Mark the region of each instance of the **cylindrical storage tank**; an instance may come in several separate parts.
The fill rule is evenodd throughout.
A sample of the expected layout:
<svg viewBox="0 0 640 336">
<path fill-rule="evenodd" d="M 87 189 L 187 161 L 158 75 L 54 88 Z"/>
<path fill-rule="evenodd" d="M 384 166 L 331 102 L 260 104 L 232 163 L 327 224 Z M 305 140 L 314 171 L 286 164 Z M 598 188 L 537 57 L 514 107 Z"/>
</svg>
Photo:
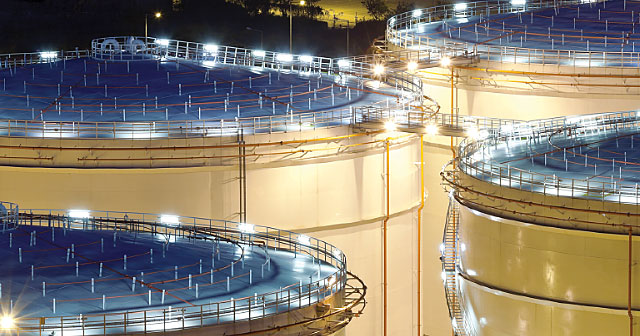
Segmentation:
<svg viewBox="0 0 640 336">
<path fill-rule="evenodd" d="M 613 113 L 580 117 L 560 118 L 503 126 L 484 139 L 467 139 L 460 147 L 460 156 L 443 173 L 444 180 L 451 188 L 451 204 L 447 226 L 455 229 L 446 231 L 443 246 L 443 258 L 455 264 L 455 268 L 445 268 L 445 284 L 450 283 L 455 294 L 448 303 L 459 310 L 457 323 L 460 334 L 477 335 L 580 335 L 625 334 L 639 331 L 638 323 L 632 323 L 640 314 L 640 294 L 635 285 L 640 274 L 637 265 L 640 245 L 637 238 L 639 225 L 637 172 L 634 152 L 638 118 L 635 113 Z M 447 282 L 452 275 L 455 280 Z"/>
</svg>

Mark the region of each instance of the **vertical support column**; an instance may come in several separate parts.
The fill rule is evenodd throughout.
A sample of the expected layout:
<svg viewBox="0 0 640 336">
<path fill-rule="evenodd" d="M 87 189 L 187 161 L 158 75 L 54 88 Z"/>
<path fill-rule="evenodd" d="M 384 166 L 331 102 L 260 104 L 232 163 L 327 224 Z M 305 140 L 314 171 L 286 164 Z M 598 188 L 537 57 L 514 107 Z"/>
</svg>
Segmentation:
<svg viewBox="0 0 640 336">
<path fill-rule="evenodd" d="M 387 225 L 390 215 L 390 184 L 390 154 L 389 145 L 390 139 L 388 138 L 385 143 L 386 169 L 386 215 L 383 221 L 383 335 L 386 336 L 387 334 L 388 297 L 387 274 Z"/>
<path fill-rule="evenodd" d="M 420 200 L 420 205 L 418 209 L 417 233 L 418 237 L 417 248 L 417 335 L 422 336 L 421 329 L 421 233 L 421 227 L 422 211 L 424 207 L 424 158 L 423 135 L 420 135 L 419 141 L 420 149 L 420 179 L 421 183 Z"/>
</svg>

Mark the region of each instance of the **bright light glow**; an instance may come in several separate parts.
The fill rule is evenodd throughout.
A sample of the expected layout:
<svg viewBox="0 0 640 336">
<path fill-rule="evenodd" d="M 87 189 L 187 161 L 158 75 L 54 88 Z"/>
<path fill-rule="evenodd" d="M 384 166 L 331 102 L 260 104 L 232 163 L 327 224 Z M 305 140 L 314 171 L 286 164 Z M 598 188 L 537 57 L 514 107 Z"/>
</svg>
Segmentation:
<svg viewBox="0 0 640 336">
<path fill-rule="evenodd" d="M 302 0 L 298 3 L 303 6 L 306 4 L 306 1 Z"/>
<path fill-rule="evenodd" d="M 277 53 L 276 59 L 281 62 L 289 62 L 293 61 L 293 55 L 285 53 L 279 53 L 278 55 Z"/>
<path fill-rule="evenodd" d="M 425 128 L 427 134 L 432 136 L 437 134 L 438 132 L 438 127 L 434 124 L 428 124 Z"/>
<path fill-rule="evenodd" d="M 12 316 L 8 315 L 3 315 L 1 319 L 0 320 L 0 327 L 3 329 L 10 329 L 14 327 L 14 320 Z"/>
<path fill-rule="evenodd" d="M 422 14 L 422 10 L 420 9 L 414 9 L 412 13 L 413 17 L 417 17 L 416 18 L 421 16 Z"/>
<path fill-rule="evenodd" d="M 154 14 L 155 18 L 160 18 L 162 17 L 162 13 L 161 12 L 157 12 Z"/>
<path fill-rule="evenodd" d="M 348 68 L 350 66 L 350 62 L 349 60 L 341 59 L 337 62 L 339 68 Z"/>
<path fill-rule="evenodd" d="M 461 251 L 466 251 L 466 245 L 465 243 L 461 243 L 460 246 Z"/>
<path fill-rule="evenodd" d="M 313 61 L 313 57 L 308 55 L 301 55 L 303 56 L 299 56 L 300 63 L 301 62 L 308 63 L 312 63 Z"/>
<path fill-rule="evenodd" d="M 393 17 L 389 19 L 389 21 L 391 25 L 395 24 L 396 20 L 396 19 L 397 18 Z"/>
<path fill-rule="evenodd" d="M 513 125 L 511 124 L 505 124 L 500 127 L 500 131 L 506 133 L 511 133 L 513 130 Z"/>
<path fill-rule="evenodd" d="M 475 270 L 469 269 L 468 268 L 467 273 L 468 275 L 473 276 L 477 276 L 477 272 Z"/>
<path fill-rule="evenodd" d="M 454 6 L 454 10 L 457 11 L 465 11 L 467 8 L 467 3 L 456 3 Z"/>
<path fill-rule="evenodd" d="M 383 65 L 381 64 L 376 64 L 374 67 L 373 71 L 375 75 L 379 75 L 378 76 L 383 74 L 385 69 Z"/>
<path fill-rule="evenodd" d="M 395 131 L 397 128 L 397 126 L 394 121 L 390 120 L 384 123 L 384 128 L 388 131 Z"/>
<path fill-rule="evenodd" d="M 244 233 L 254 233 L 255 231 L 255 227 L 253 224 L 243 223 L 239 223 L 238 226 L 237 226 L 240 231 Z"/>
<path fill-rule="evenodd" d="M 441 243 L 439 246 L 439 250 L 441 254 L 444 252 L 445 247 L 444 243 Z"/>
<path fill-rule="evenodd" d="M 217 52 L 218 50 L 218 45 L 212 44 L 208 44 L 204 45 L 204 50 L 208 52 Z"/>
<path fill-rule="evenodd" d="M 202 64 L 207 67 L 212 67 L 216 66 L 216 62 L 214 61 L 209 60 L 207 61 L 203 61 Z"/>
<path fill-rule="evenodd" d="M 40 57 L 44 59 L 53 59 L 57 58 L 58 54 L 56 51 L 43 51 L 45 52 L 40 52 Z"/>
<path fill-rule="evenodd" d="M 76 218 L 89 218 L 90 216 L 90 211 L 88 210 L 77 210 L 73 209 L 75 210 L 69 210 L 68 213 L 69 217 Z"/>
<path fill-rule="evenodd" d="M 481 317 L 479 320 L 480 324 L 484 326 L 485 325 L 487 324 L 487 321 L 485 317 Z"/>
<path fill-rule="evenodd" d="M 511 5 L 514 6 L 524 6 L 526 4 L 526 0 L 511 0 Z"/>
<path fill-rule="evenodd" d="M 254 50 L 252 53 L 254 57 L 257 57 L 261 58 L 265 57 L 266 54 L 265 51 L 261 50 Z"/>
<path fill-rule="evenodd" d="M 446 274 L 443 270 L 441 273 L 441 277 L 444 282 L 446 279 Z"/>
<path fill-rule="evenodd" d="M 417 70 L 418 66 L 417 62 L 413 61 L 410 61 L 407 66 L 409 72 L 413 72 L 413 71 Z"/>
<path fill-rule="evenodd" d="M 340 250 L 336 249 L 333 252 L 334 257 L 339 260 L 341 259 L 342 253 Z"/>
<path fill-rule="evenodd" d="M 173 225 L 178 225 L 180 222 L 180 220 L 178 216 L 174 215 L 163 214 L 160 218 L 161 223 Z"/>
<path fill-rule="evenodd" d="M 299 237 L 298 235 L 298 240 L 301 244 L 306 245 L 310 245 L 310 237 L 309 237 L 305 235 L 300 235 Z"/>
<path fill-rule="evenodd" d="M 451 60 L 450 58 L 445 56 L 440 59 L 440 63 L 442 67 L 449 67 L 451 64 Z"/>
<path fill-rule="evenodd" d="M 156 44 L 161 46 L 165 46 L 165 47 L 169 45 L 169 40 L 167 39 L 156 39 L 155 42 Z"/>
<path fill-rule="evenodd" d="M 453 327 L 456 328 L 457 324 L 455 318 L 452 318 L 451 322 Z"/>
</svg>

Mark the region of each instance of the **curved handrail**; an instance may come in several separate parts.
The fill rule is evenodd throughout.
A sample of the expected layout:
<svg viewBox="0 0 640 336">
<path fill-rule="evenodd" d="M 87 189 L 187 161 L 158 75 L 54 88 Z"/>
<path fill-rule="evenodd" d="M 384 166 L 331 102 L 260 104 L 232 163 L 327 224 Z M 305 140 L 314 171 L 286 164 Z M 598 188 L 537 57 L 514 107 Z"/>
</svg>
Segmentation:
<svg viewBox="0 0 640 336">
<path fill-rule="evenodd" d="M 575 117 L 560 117 L 521 123 L 507 127 L 503 126 L 483 139 L 477 139 L 467 138 L 460 144 L 457 162 L 458 169 L 463 173 L 494 184 L 521 190 L 557 196 L 563 195 L 577 198 L 592 199 L 624 204 L 640 204 L 640 187 L 636 184 L 615 181 L 594 181 L 590 179 L 581 179 L 562 177 L 511 167 L 505 164 L 497 164 L 483 160 L 487 148 L 513 141 L 547 141 L 547 137 L 570 132 L 575 136 L 592 132 L 610 132 L 622 134 L 636 132 L 640 125 L 640 116 L 634 111 L 587 115 Z"/>
<path fill-rule="evenodd" d="M 342 252 L 334 246 L 323 241 L 290 231 L 257 225 L 196 217 L 176 216 L 134 212 L 38 209 L 28 209 L 21 212 L 19 218 L 19 224 L 60 226 L 69 229 L 113 230 L 115 229 L 142 232 L 163 233 L 181 231 L 193 237 L 212 239 L 223 239 L 243 245 L 260 245 L 266 248 L 274 248 L 287 250 L 312 256 L 319 261 L 323 261 L 337 268 L 334 273 L 306 284 L 294 285 L 267 293 L 262 293 L 256 296 L 231 299 L 192 307 L 179 307 L 112 313 L 83 315 L 83 319 L 79 320 L 76 316 L 66 316 L 44 317 L 44 325 L 41 318 L 21 317 L 16 319 L 16 326 L 21 331 L 55 330 L 64 327 L 65 330 L 103 330 L 129 328 L 148 328 L 162 326 L 163 330 L 185 329 L 233 321 L 244 321 L 286 312 L 317 303 L 330 296 L 340 292 L 345 288 L 347 277 L 346 258 Z"/>
<path fill-rule="evenodd" d="M 12 137 L 112 139 L 141 139 L 202 137 L 235 135 L 241 131 L 245 134 L 284 132 L 347 125 L 353 123 L 353 112 L 351 108 L 340 108 L 326 111 L 293 113 L 286 115 L 203 120 L 136 122 L 105 122 L 26 120 L 0 120 L 0 136 Z M 336 59 L 304 55 L 292 55 L 287 53 L 223 46 L 176 40 L 164 40 L 149 36 L 146 41 L 146 47 L 133 52 L 127 45 L 131 41 L 144 41 L 145 37 L 131 36 L 96 38 L 91 43 L 91 50 L 82 52 L 57 53 L 48 59 L 33 58 L 35 60 L 52 62 L 59 61 L 62 54 L 66 55 L 64 59 L 83 57 L 87 55 L 100 60 L 120 60 L 125 61 L 150 59 L 167 59 L 175 61 L 193 62 L 207 66 L 215 64 L 224 64 L 240 66 L 262 67 L 267 69 L 341 76 L 349 75 L 361 78 L 374 78 L 373 70 L 377 64 L 364 62 L 358 57 Z M 397 105 L 423 104 L 422 82 L 417 76 L 404 71 L 388 69 L 382 78 L 377 78 L 401 91 Z M 101 46 L 108 40 L 118 41 L 119 48 L 104 53 Z M 40 53 L 32 53 L 28 55 L 40 55 Z M 29 64 L 25 55 L 25 64 Z"/>
<path fill-rule="evenodd" d="M 610 66 L 640 68 L 640 52 L 630 51 L 581 51 L 559 48 L 549 49 L 490 45 L 472 42 L 462 42 L 443 37 L 418 36 L 406 30 L 423 23 L 442 22 L 446 25 L 446 20 L 464 18 L 472 16 L 484 16 L 507 13 L 516 13 L 530 10 L 563 6 L 585 4 L 579 0 L 563 0 L 557 1 L 539 0 L 520 4 L 514 4 L 510 1 L 479 1 L 466 3 L 466 6 L 458 7 L 454 4 L 443 5 L 410 11 L 393 16 L 387 22 L 386 36 L 387 42 L 402 48 L 419 51 L 413 56 L 420 57 L 426 57 L 432 60 L 436 60 L 443 56 L 454 57 L 463 57 L 476 56 L 490 62 L 499 57 L 499 62 L 528 63 L 566 65 L 578 68 Z M 607 0 L 597 0 L 592 3 L 603 2 Z"/>
</svg>

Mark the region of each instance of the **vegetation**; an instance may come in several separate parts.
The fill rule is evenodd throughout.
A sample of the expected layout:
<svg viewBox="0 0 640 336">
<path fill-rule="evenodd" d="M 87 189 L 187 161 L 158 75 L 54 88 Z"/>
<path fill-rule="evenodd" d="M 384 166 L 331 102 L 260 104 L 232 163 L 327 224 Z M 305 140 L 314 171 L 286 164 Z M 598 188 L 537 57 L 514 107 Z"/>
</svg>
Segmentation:
<svg viewBox="0 0 640 336">
<path fill-rule="evenodd" d="M 164 14 L 158 21 L 150 15 L 148 23 L 149 36 L 196 41 L 259 49 L 263 35 L 264 50 L 289 51 L 289 35 L 288 0 L 233 0 L 229 2 L 218 0 L 3 0 L 3 8 L 0 12 L 0 53 L 46 50 L 72 50 L 76 47 L 89 48 L 91 39 L 99 37 L 129 35 L 144 35 L 144 16 L 159 10 Z M 305 6 L 297 6 L 293 6 L 293 52 L 324 56 L 337 57 L 346 55 L 346 31 L 342 28 L 332 28 L 325 22 L 316 20 L 321 10 L 317 5 L 319 0 L 306 0 Z M 362 54 L 375 38 L 384 34 L 384 23 L 378 21 L 360 22 L 350 29 L 350 55 Z"/>
</svg>

